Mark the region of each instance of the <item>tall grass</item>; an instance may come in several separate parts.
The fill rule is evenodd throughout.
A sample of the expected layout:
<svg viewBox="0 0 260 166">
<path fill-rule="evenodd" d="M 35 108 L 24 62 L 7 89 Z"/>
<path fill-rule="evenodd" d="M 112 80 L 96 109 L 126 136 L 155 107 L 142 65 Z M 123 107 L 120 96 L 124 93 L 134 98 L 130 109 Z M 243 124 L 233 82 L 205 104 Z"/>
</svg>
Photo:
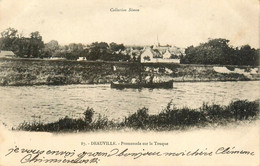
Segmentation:
<svg viewBox="0 0 260 166">
<path fill-rule="evenodd" d="M 92 108 L 87 108 L 87 110 L 83 113 L 84 117 L 76 119 L 74 119 L 67 117 L 61 119 L 56 122 L 45 124 L 39 122 L 29 123 L 23 123 L 18 126 L 17 130 L 36 131 L 47 131 L 51 132 L 68 131 L 86 131 L 109 130 L 115 130 L 128 128 L 146 130 L 170 130 L 183 129 L 196 126 L 197 127 L 224 125 L 234 122 L 238 121 L 259 119 L 259 101 L 255 101 L 251 102 L 246 100 L 238 100 L 232 102 L 227 106 L 223 106 L 215 104 L 210 105 L 205 103 L 198 109 L 191 109 L 186 107 L 182 108 L 171 107 L 172 103 L 169 103 L 166 108 L 156 115 L 150 115 L 148 109 L 144 107 L 138 110 L 134 113 L 125 118 L 122 122 L 115 122 L 110 120 L 106 117 L 102 117 L 99 113 L 98 119 L 93 119 L 94 111 Z"/>
</svg>

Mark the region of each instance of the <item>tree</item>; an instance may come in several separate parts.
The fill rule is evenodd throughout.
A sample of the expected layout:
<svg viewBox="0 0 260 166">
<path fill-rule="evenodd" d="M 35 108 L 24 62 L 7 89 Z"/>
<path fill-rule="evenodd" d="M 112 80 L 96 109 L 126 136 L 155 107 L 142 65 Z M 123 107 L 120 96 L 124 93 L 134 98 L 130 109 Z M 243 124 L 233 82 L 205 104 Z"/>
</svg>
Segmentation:
<svg viewBox="0 0 260 166">
<path fill-rule="evenodd" d="M 237 60 L 236 64 L 239 65 L 248 65 L 255 66 L 259 65 L 259 52 L 253 48 L 250 47 L 252 46 L 246 45 L 242 46 L 239 50 L 239 48 L 236 48 L 236 52 Z"/>
<path fill-rule="evenodd" d="M 55 40 L 51 40 L 51 41 L 45 44 L 45 48 L 52 52 L 54 52 L 59 49 L 59 45 L 58 41 Z"/>
<path fill-rule="evenodd" d="M 23 37 L 21 33 L 20 35 L 17 30 L 13 28 L 9 28 L 7 29 L 1 33 L 0 44 L 0 49 L 4 50 L 8 50 L 12 51 L 17 55 L 21 57 L 40 57 L 41 52 L 44 47 L 44 44 L 42 40 L 42 37 L 38 31 L 34 32 L 33 31 L 30 35 L 30 38 Z"/>
<path fill-rule="evenodd" d="M 42 37 L 38 31 L 34 31 L 36 32 L 32 32 L 30 35 L 31 38 L 34 39 L 42 40 Z"/>
<path fill-rule="evenodd" d="M 28 57 L 26 56 L 30 57 L 31 53 L 30 54 L 31 50 L 31 43 L 30 38 L 28 38 L 22 37 L 21 39 L 20 37 L 18 44 L 18 48 L 17 53 L 16 51 L 17 56 L 22 57 Z"/>
<path fill-rule="evenodd" d="M 2 32 L 1 33 L 1 37 L 4 38 L 14 38 L 18 37 L 18 30 L 17 30 L 13 28 L 10 28 L 9 26 L 9 28 L 5 30 Z"/>
<path fill-rule="evenodd" d="M 17 44 L 18 44 L 19 35 L 18 34 L 18 30 L 17 30 L 13 28 L 9 28 L 7 29 L 2 32 L 1 32 L 0 49 L 3 50 L 10 50 L 16 52 L 17 52 L 18 48 Z"/>
<path fill-rule="evenodd" d="M 229 46 L 229 40 L 223 39 L 212 39 L 207 42 L 208 43 L 203 43 L 196 47 L 192 46 L 189 47 L 185 49 L 185 56 L 181 57 L 181 63 L 193 64 L 212 64 L 233 65 L 248 65 L 255 66 L 259 65 L 259 50 L 252 48 L 248 45 L 245 45 L 239 48 L 234 49 L 233 47 Z"/>
<path fill-rule="evenodd" d="M 113 42 L 109 44 L 109 49 L 113 52 L 121 50 L 121 51 L 124 50 L 125 50 L 125 46 L 122 44 L 117 44 Z"/>
<path fill-rule="evenodd" d="M 107 56 L 108 52 L 106 51 L 108 51 L 108 47 L 109 47 L 107 43 L 103 42 L 97 43 L 99 42 L 95 42 L 91 44 L 89 50 L 87 57 L 88 60 L 95 60 L 100 59 L 101 56 Z"/>
<path fill-rule="evenodd" d="M 30 35 L 30 46 L 29 55 L 32 57 L 40 57 L 40 54 L 43 48 L 44 48 L 44 44 L 42 40 L 42 37 L 38 31 L 34 32 L 33 31 Z"/>
<path fill-rule="evenodd" d="M 188 47 L 185 51 L 186 55 L 181 58 L 181 63 L 187 63 L 192 64 L 190 63 L 199 64 L 227 64 L 232 65 L 230 64 L 235 64 L 235 50 L 230 46 L 229 45 L 229 40 L 223 39 L 212 39 L 207 42 L 208 43 L 203 43 L 196 47 L 192 46 Z"/>
<path fill-rule="evenodd" d="M 51 57 L 54 53 L 60 49 L 60 47 L 58 41 L 54 40 L 51 40 L 51 41 L 45 44 L 44 43 L 44 48 L 42 49 L 41 58 L 45 58 L 43 57 L 47 58 Z"/>
<path fill-rule="evenodd" d="M 74 43 L 70 43 L 68 46 L 70 52 L 79 52 L 83 50 L 83 46 L 80 42 L 79 44 Z"/>
</svg>

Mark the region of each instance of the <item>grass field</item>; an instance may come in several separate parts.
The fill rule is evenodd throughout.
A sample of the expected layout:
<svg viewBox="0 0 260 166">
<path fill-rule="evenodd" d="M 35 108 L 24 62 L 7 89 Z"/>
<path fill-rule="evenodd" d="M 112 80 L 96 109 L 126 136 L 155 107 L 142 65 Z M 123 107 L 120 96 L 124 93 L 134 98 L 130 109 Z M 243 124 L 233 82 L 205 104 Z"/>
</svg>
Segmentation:
<svg viewBox="0 0 260 166">
<path fill-rule="evenodd" d="M 118 79 L 118 77 L 123 77 L 125 81 L 130 82 L 132 78 L 140 78 L 141 75 L 142 79 L 148 75 L 155 75 L 159 77 L 163 80 L 167 80 L 171 79 L 177 82 L 182 82 L 189 81 L 187 82 L 208 81 L 239 81 L 252 80 L 241 74 L 232 73 L 228 74 L 215 72 L 212 65 L 191 65 L 169 64 L 145 64 L 125 62 L 113 62 L 91 61 L 82 62 L 63 60 L 52 60 L 30 59 L 0 59 L 0 85 L 5 86 L 19 86 L 42 85 L 57 85 L 80 84 L 100 84 L 109 83 Z"/>
</svg>

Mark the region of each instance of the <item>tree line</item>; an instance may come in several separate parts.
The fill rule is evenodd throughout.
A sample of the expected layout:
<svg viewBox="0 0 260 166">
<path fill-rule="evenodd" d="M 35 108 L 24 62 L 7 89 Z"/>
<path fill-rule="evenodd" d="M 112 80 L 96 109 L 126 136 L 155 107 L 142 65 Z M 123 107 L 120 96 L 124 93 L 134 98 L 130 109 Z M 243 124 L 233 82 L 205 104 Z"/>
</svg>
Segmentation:
<svg viewBox="0 0 260 166">
<path fill-rule="evenodd" d="M 9 28 L 1 33 L 0 44 L 0 50 L 10 50 L 14 52 L 18 57 L 27 58 L 43 58 L 58 57 L 67 59 L 71 60 L 75 60 L 80 57 L 84 57 L 88 60 L 119 61 L 136 61 L 140 60 L 140 54 L 137 55 L 133 54 L 132 57 L 129 54 L 129 50 L 122 44 L 118 44 L 113 42 L 109 44 L 105 42 L 94 42 L 89 45 L 85 45 L 80 43 L 71 43 L 67 45 L 59 45 L 58 41 L 54 40 L 47 43 L 43 43 L 42 37 L 38 31 L 31 33 L 29 37 L 24 37 L 22 33 L 18 33 L 18 30 L 13 28 Z M 242 65 L 259 66 L 259 56 L 260 50 L 253 48 L 249 45 L 244 45 L 240 47 L 234 47 L 229 44 L 229 40 L 220 38 L 218 39 L 210 39 L 207 43 L 202 43 L 197 46 L 190 46 L 185 49 L 185 55 L 180 55 L 180 62 L 183 64 L 209 64 L 232 65 Z M 140 46 L 139 53 L 142 49 Z"/>
<path fill-rule="evenodd" d="M 194 47 L 195 46 L 190 46 L 185 49 L 185 56 L 181 56 L 181 63 L 188 64 L 210 64 L 231 65 L 243 65 L 258 66 L 259 64 L 259 53 L 260 53 L 259 49 L 254 49 L 253 47 L 252 49 L 250 45 L 244 45 L 240 47 L 236 47 L 234 48 L 233 46 L 229 45 L 229 41 L 230 40 L 218 38 L 220 39 L 211 39 L 207 42 L 206 43 L 202 43 L 198 46 Z"/>
<path fill-rule="evenodd" d="M 0 50 L 9 50 L 14 52 L 18 57 L 27 58 L 46 58 L 55 57 L 64 58 L 70 60 L 76 60 L 80 57 L 84 57 L 89 60 L 93 60 L 116 61 L 130 61 L 130 56 L 126 52 L 126 47 L 122 44 L 118 44 L 113 42 L 109 44 L 105 42 L 94 42 L 89 45 L 84 45 L 80 43 L 71 43 L 67 45 L 59 45 L 58 41 L 52 39 L 50 42 L 46 43 L 43 42 L 42 37 L 38 31 L 31 33 L 29 37 L 25 37 L 14 28 L 9 28 L 1 33 L 0 44 Z"/>
<path fill-rule="evenodd" d="M 8 28 L 8 29 L 2 32 L 1 31 L 0 45 L 0 49 L 2 50 L 6 50 L 13 51 L 17 56 L 22 57 L 40 57 L 40 54 L 43 48 L 44 48 L 44 44 L 42 40 L 42 37 L 38 31 L 30 33 L 30 37 L 24 37 L 22 33 L 18 33 L 18 30 L 17 30 L 13 28 Z"/>
</svg>

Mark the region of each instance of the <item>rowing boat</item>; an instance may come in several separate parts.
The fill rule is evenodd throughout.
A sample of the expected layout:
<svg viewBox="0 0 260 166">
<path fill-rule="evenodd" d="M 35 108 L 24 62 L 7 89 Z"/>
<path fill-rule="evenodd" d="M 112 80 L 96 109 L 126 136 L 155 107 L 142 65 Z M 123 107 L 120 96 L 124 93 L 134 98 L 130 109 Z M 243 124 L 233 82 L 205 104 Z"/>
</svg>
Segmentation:
<svg viewBox="0 0 260 166">
<path fill-rule="evenodd" d="M 125 83 L 111 82 L 111 88 L 123 89 L 126 88 L 132 88 L 136 89 L 143 88 L 149 88 L 153 89 L 158 88 L 168 89 L 173 88 L 173 82 L 171 79 L 170 81 L 154 83 Z"/>
</svg>

